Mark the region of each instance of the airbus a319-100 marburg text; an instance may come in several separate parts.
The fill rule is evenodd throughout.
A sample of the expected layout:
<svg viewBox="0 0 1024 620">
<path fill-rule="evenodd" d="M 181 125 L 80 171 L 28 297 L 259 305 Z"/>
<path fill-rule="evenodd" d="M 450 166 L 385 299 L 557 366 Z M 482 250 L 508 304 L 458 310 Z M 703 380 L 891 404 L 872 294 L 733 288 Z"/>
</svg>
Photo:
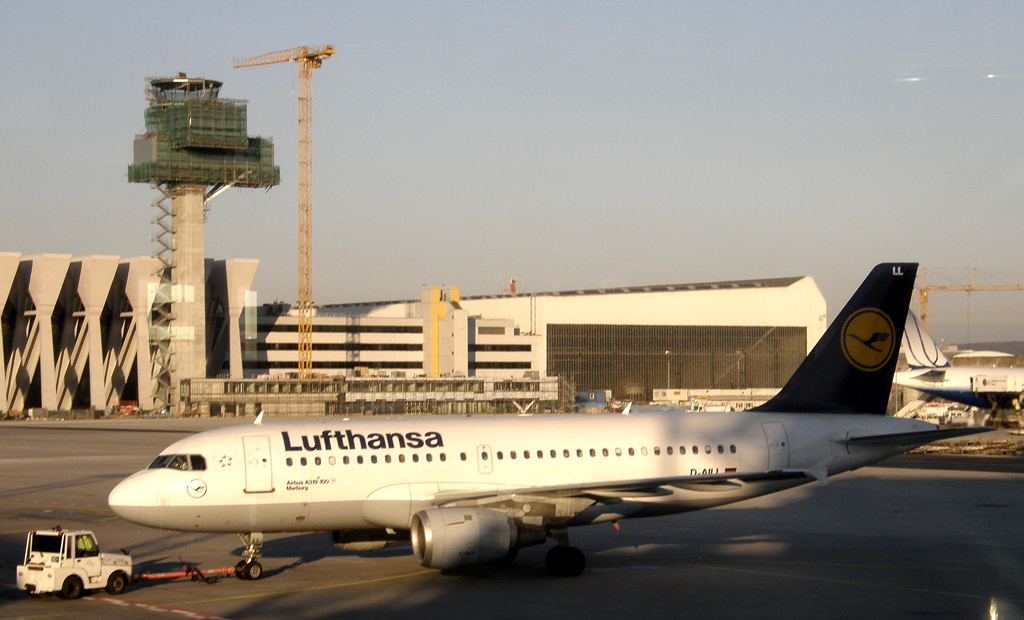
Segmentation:
<svg viewBox="0 0 1024 620">
<path fill-rule="evenodd" d="M 693 511 L 765 495 L 852 470 L 938 439 L 984 431 L 978 428 L 941 430 L 929 423 L 884 416 L 916 271 L 915 263 L 876 266 L 777 396 L 754 410 L 727 413 L 665 412 L 628 414 L 449 417 L 305 421 L 243 425 L 200 433 L 171 444 L 150 466 L 119 483 L 109 495 L 109 505 L 123 519 L 155 528 L 184 531 L 238 533 L 246 545 L 236 571 L 242 578 L 259 578 L 261 548 L 265 532 L 331 531 L 339 548 L 368 549 L 410 540 L 416 559 L 425 566 L 448 569 L 513 560 L 518 549 L 555 540 L 545 562 L 554 575 L 578 575 L 585 565 L 584 553 L 569 545 L 569 528 L 603 522 Z"/>
</svg>

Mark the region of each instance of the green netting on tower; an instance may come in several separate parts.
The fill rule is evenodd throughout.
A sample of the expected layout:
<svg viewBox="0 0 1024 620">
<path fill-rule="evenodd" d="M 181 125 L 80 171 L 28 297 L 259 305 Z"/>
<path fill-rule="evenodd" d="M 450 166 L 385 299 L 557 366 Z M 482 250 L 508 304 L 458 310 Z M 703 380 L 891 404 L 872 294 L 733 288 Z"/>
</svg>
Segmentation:
<svg viewBox="0 0 1024 620">
<path fill-rule="evenodd" d="M 174 78 L 159 78 L 151 80 L 150 105 L 145 112 L 146 133 L 135 138 L 133 163 L 128 166 L 129 182 L 170 183 L 205 185 L 232 184 L 253 187 L 268 187 L 280 184 L 280 170 L 274 163 L 273 143 L 269 138 L 247 136 L 247 107 L 245 101 L 218 99 L 221 82 L 199 78 L 187 78 L 181 74 Z"/>
</svg>

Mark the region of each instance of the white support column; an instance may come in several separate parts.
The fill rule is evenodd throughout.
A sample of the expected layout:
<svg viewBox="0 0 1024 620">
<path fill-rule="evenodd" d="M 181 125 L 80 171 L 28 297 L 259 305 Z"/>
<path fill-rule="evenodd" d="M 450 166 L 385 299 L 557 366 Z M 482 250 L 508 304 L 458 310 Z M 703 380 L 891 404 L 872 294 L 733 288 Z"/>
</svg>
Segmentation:
<svg viewBox="0 0 1024 620">
<path fill-rule="evenodd" d="M 244 376 L 242 356 L 240 325 L 240 319 L 245 307 L 247 293 L 251 288 L 259 263 L 257 259 L 231 259 L 225 261 L 227 281 L 230 339 L 229 351 L 230 375 L 231 379 L 240 379 Z"/>
<path fill-rule="evenodd" d="M 0 253 L 0 313 L 9 298 L 14 278 L 17 272 L 21 257 L 21 253 Z M 11 408 L 8 399 L 8 370 L 5 363 L 9 353 L 4 348 L 3 338 L 0 338 L 0 413 L 6 413 Z"/>
<path fill-rule="evenodd" d="M 120 260 L 118 256 L 91 256 L 83 258 L 78 287 L 78 295 L 85 308 L 89 367 L 90 391 L 90 406 L 96 410 L 101 410 L 112 404 L 106 401 L 107 387 L 104 382 L 104 351 L 100 318 L 110 292 L 112 282 Z"/>
<path fill-rule="evenodd" d="M 53 410 L 57 408 L 57 398 L 53 332 L 51 328 L 52 315 L 70 265 L 71 255 L 42 254 L 25 258 L 20 265 L 28 276 L 28 289 L 35 307 L 34 330 L 37 336 L 34 340 L 37 350 L 41 390 L 41 405 L 44 409 Z M 30 354 L 29 359 L 36 356 Z"/>
</svg>

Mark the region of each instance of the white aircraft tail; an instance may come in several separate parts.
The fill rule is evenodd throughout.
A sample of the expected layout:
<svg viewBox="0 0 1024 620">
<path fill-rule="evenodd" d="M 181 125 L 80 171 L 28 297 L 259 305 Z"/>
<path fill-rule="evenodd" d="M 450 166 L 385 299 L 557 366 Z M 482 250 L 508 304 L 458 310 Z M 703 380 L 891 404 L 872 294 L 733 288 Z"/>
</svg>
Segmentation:
<svg viewBox="0 0 1024 620">
<path fill-rule="evenodd" d="M 927 368 L 943 368 L 951 365 L 948 359 L 941 351 L 939 346 L 923 327 L 915 314 L 911 311 L 907 315 L 903 339 L 903 347 L 908 364 L 912 369 Z"/>
</svg>

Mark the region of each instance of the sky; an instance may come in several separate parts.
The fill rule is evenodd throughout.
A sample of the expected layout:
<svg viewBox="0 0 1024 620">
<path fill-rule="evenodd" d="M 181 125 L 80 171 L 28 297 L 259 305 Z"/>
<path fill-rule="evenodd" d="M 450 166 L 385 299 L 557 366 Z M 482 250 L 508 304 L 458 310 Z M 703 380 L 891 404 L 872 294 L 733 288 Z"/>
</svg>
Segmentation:
<svg viewBox="0 0 1024 620">
<path fill-rule="evenodd" d="M 833 317 L 876 262 L 913 260 L 926 267 L 929 284 L 967 284 L 975 267 L 982 286 L 1024 283 L 1021 221 L 1024 177 L 1024 3 L 1007 1 L 715 2 L 304 2 L 300 8 L 280 2 L 0 2 L 0 253 L 145 256 L 155 253 L 155 189 L 126 181 L 134 136 L 144 131 L 146 78 L 185 73 L 224 81 L 223 97 L 248 100 L 249 134 L 273 138 L 283 183 L 269 190 L 231 189 L 211 202 L 205 237 L 207 257 L 260 259 L 254 287 L 261 302 L 294 301 L 296 294 L 297 71 L 293 63 L 233 70 L 231 60 L 304 45 L 332 44 L 338 52 L 313 73 L 313 293 L 316 304 L 417 298 L 423 284 L 459 286 L 463 295 L 499 294 L 514 277 L 523 292 L 800 276 L 813 276 Z M 934 292 L 930 301 L 932 334 L 948 342 L 1024 339 L 1024 292 Z"/>
</svg>

